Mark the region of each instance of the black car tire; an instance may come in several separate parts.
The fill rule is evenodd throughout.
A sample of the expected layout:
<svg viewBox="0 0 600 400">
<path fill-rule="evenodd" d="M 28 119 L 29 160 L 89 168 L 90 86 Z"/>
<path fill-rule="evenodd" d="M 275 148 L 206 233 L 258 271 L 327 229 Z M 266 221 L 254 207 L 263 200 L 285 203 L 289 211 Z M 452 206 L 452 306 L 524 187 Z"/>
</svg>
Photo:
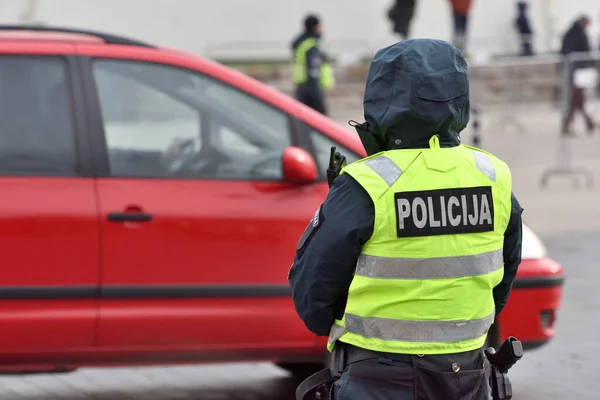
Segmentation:
<svg viewBox="0 0 600 400">
<path fill-rule="evenodd" d="M 313 363 L 305 362 L 307 363 L 277 363 L 276 365 L 281 368 L 289 372 L 295 377 L 307 377 L 325 368 L 324 364 L 315 362 Z"/>
<path fill-rule="evenodd" d="M 277 366 L 289 372 L 296 378 L 300 378 L 307 377 L 325 368 L 329 367 L 330 354 L 327 350 L 323 358 L 322 362 L 315 361 L 295 362 L 282 362 L 276 363 Z"/>
</svg>

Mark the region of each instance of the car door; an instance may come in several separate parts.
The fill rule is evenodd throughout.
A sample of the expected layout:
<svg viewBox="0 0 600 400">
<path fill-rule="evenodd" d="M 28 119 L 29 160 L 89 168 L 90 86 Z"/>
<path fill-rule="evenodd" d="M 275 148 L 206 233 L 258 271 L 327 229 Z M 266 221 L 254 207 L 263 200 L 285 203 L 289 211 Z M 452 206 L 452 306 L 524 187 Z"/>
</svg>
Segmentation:
<svg viewBox="0 0 600 400">
<path fill-rule="evenodd" d="M 24 45 L 4 43 L 0 46 L 0 237 L 3 264 L 0 276 L 0 357 L 9 357 L 13 354 L 33 351 L 64 355 L 71 349 L 80 349 L 92 346 L 97 315 L 97 293 L 99 281 L 99 226 L 94 184 L 86 161 L 89 157 L 82 116 L 80 87 L 72 59 L 59 54 L 73 52 L 73 47 L 65 45 Z"/>
<path fill-rule="evenodd" d="M 95 82 L 101 115 L 102 135 L 107 151 L 97 162 L 106 166 L 97 182 L 102 220 L 102 301 L 98 341 L 101 346 L 126 346 L 137 345 L 190 348 L 239 353 L 240 349 L 284 349 L 313 346 L 314 339 L 294 313 L 286 278 L 296 242 L 307 222 L 307 216 L 323 197 L 322 188 L 310 186 L 299 187 L 283 182 L 281 160 L 283 149 L 293 144 L 290 119 L 287 114 L 222 82 L 196 71 L 163 64 L 121 59 L 96 58 L 90 61 L 91 73 Z"/>
</svg>

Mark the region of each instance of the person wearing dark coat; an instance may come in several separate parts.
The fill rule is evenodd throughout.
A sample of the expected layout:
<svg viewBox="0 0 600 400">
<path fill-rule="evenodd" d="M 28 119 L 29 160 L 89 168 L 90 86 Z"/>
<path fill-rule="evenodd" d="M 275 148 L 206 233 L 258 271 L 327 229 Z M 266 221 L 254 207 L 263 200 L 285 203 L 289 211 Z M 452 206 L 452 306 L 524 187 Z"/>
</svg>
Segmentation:
<svg viewBox="0 0 600 400">
<path fill-rule="evenodd" d="M 533 33 L 527 12 L 528 4 L 524 1 L 517 1 L 518 15 L 515 24 L 518 32 L 520 36 L 521 44 L 521 56 L 532 56 L 533 54 L 532 44 L 533 38 Z"/>
<path fill-rule="evenodd" d="M 406 39 L 409 37 L 410 29 L 410 24 L 413 17 L 416 3 L 416 0 L 395 0 L 394 4 L 389 10 L 387 15 L 393 25 L 393 31 L 399 35 L 400 35 L 401 39 Z"/>
<path fill-rule="evenodd" d="M 595 127 L 595 123 L 589 114 L 585 109 L 585 93 L 584 89 L 576 86 L 574 80 L 575 71 L 584 68 L 593 67 L 593 62 L 585 60 L 569 63 L 567 56 L 573 53 L 582 53 L 591 51 L 588 37 L 586 31 L 590 23 L 590 18 L 587 16 L 582 16 L 577 19 L 563 36 L 560 54 L 564 57 L 563 68 L 569 68 L 569 102 L 568 109 L 562 124 L 562 134 L 567 135 L 571 135 L 570 126 L 576 112 L 580 111 L 586 122 L 588 133 L 593 133 Z"/>
</svg>

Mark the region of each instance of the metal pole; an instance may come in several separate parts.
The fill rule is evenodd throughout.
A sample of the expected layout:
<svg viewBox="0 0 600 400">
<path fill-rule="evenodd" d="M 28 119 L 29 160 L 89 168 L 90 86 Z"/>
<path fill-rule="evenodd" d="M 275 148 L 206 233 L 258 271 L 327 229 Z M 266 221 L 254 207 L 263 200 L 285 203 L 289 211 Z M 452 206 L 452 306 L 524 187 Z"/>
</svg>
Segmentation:
<svg viewBox="0 0 600 400">
<path fill-rule="evenodd" d="M 479 116 L 479 109 L 475 107 L 474 106 L 471 110 L 473 117 L 473 146 L 476 147 L 480 147 L 481 141 L 480 129 Z"/>
</svg>

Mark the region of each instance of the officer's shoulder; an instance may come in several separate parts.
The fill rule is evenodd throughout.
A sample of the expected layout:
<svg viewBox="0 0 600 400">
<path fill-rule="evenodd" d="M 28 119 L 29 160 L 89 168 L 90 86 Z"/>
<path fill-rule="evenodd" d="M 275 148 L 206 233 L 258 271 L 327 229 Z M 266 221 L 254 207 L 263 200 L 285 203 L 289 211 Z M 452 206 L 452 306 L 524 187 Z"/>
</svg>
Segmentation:
<svg viewBox="0 0 600 400">
<path fill-rule="evenodd" d="M 365 162 L 372 159 L 376 158 L 384 154 L 385 152 L 383 151 L 378 153 L 377 153 L 363 158 L 355 161 L 345 166 L 343 170 L 353 169 L 360 168 L 360 165 Z"/>
<path fill-rule="evenodd" d="M 350 174 L 346 173 L 341 173 L 335 180 L 332 185 L 330 189 L 330 193 L 335 192 L 342 197 L 352 196 L 362 192 L 366 193 L 365 189 L 362 186 L 356 179 L 355 177 Z M 344 168 L 345 170 L 348 166 Z"/>
<path fill-rule="evenodd" d="M 474 152 L 482 153 L 490 157 L 493 161 L 496 167 L 505 168 L 510 171 L 510 170 L 507 163 L 495 155 L 489 152 L 479 148 L 473 146 L 465 145 L 461 145 L 465 148 L 470 150 Z"/>
<path fill-rule="evenodd" d="M 375 175 L 380 176 L 377 172 L 370 167 L 365 167 L 365 163 L 369 161 L 377 158 L 383 155 L 386 152 L 380 152 L 364 158 L 363 158 L 345 166 L 342 170 L 340 177 L 343 175 L 349 175 L 354 182 L 348 184 L 347 186 L 352 187 L 353 191 L 358 191 L 365 192 L 371 200 L 375 197 L 379 197 L 389 190 L 389 185 L 371 185 L 368 191 L 363 186 L 361 182 L 360 177 L 365 174 L 370 175 Z M 360 186 L 360 189 L 354 189 Z"/>
</svg>

